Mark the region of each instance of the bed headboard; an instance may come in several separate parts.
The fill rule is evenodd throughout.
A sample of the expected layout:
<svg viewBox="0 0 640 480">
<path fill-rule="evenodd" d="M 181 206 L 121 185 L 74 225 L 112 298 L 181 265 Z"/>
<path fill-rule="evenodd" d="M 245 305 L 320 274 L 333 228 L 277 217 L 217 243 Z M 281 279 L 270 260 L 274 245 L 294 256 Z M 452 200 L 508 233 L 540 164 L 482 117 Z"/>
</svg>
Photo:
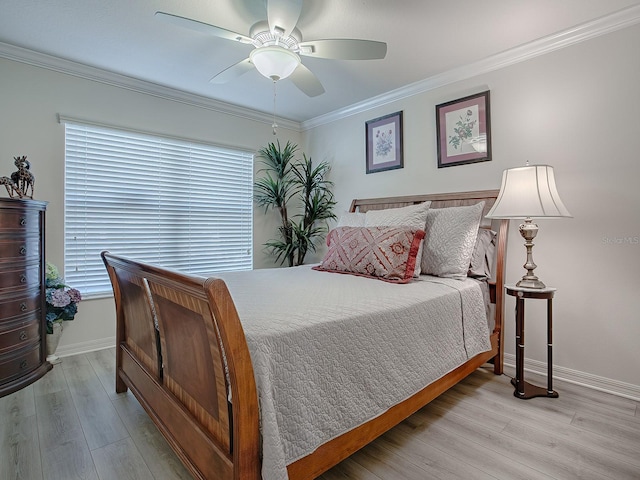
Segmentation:
<svg viewBox="0 0 640 480">
<path fill-rule="evenodd" d="M 490 228 L 497 232 L 496 257 L 491 292 L 492 300 L 495 304 L 495 326 L 494 331 L 500 333 L 500 340 L 502 344 L 502 321 L 504 317 L 504 287 L 506 248 L 509 220 L 492 220 L 485 217 L 495 202 L 500 190 L 482 190 L 478 191 L 448 193 L 444 193 L 364 199 L 354 199 L 351 204 L 350 212 L 365 212 L 369 210 L 376 210 L 409 206 L 431 200 L 431 208 L 442 208 L 473 205 L 483 201 L 485 202 L 481 224 L 481 228 Z M 502 347 L 499 354 L 503 355 Z"/>
<path fill-rule="evenodd" d="M 494 204 L 500 190 L 487 190 L 479 191 L 450 193 L 415 195 L 409 196 L 389 197 L 366 199 L 354 199 L 351 204 L 350 212 L 365 212 L 368 210 L 374 210 L 403 207 L 409 205 L 418 204 L 427 201 L 431 201 L 431 208 L 441 208 L 473 205 L 482 201 L 485 201 L 481 226 L 486 228 L 491 225 L 491 221 L 485 218 L 485 216 Z"/>
</svg>

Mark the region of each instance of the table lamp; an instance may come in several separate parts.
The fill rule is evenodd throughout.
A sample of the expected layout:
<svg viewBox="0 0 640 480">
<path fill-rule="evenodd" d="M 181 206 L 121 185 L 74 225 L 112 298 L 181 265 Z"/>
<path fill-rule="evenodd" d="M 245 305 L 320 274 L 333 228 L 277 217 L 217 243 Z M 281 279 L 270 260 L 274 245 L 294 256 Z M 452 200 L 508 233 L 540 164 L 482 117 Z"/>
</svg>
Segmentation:
<svg viewBox="0 0 640 480">
<path fill-rule="evenodd" d="M 572 217 L 561 200 L 556 187 L 553 167 L 546 165 L 531 165 L 527 162 L 526 166 L 508 169 L 503 172 L 501 188 L 496 201 L 486 216 L 490 218 L 503 219 L 524 219 L 524 223 L 519 226 L 519 231 L 524 239 L 527 252 L 526 262 L 523 266 L 528 271 L 516 285 L 517 287 L 535 289 L 545 289 L 545 284 L 533 273 L 536 266 L 532 257 L 533 240 L 538 232 L 538 225 L 532 222 L 532 218 L 551 218 Z"/>
</svg>

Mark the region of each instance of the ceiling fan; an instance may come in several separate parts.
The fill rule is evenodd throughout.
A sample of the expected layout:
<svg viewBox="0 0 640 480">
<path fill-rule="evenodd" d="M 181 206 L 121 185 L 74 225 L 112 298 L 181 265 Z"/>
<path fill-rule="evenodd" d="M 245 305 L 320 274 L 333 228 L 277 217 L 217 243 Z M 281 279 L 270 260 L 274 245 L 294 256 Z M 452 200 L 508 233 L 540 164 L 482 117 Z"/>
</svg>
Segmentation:
<svg viewBox="0 0 640 480">
<path fill-rule="evenodd" d="M 385 57 L 387 49 L 386 43 L 376 41 L 353 39 L 327 39 L 304 41 L 300 30 L 296 27 L 302 8 L 302 0 L 266 0 L 267 12 L 267 20 L 257 22 L 251 28 L 248 36 L 219 27 L 195 20 L 163 12 L 156 12 L 156 17 L 161 20 L 204 33 L 255 47 L 250 53 L 249 57 L 229 67 L 215 75 L 210 81 L 216 84 L 225 83 L 237 78 L 255 67 L 262 75 L 275 81 L 289 77 L 300 90 L 310 97 L 315 97 L 325 92 L 324 88 L 316 76 L 301 62 L 300 55 L 319 58 L 347 60 L 358 60 L 381 59 Z"/>
</svg>

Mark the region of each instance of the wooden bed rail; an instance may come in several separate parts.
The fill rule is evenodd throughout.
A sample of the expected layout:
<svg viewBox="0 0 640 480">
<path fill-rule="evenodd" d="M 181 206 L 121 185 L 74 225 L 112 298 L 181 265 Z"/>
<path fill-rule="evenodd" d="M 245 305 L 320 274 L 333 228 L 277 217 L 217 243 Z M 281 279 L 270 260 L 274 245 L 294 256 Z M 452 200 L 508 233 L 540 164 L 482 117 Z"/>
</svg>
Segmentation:
<svg viewBox="0 0 640 480">
<path fill-rule="evenodd" d="M 102 257 L 113 285 L 117 314 L 117 390 L 121 392 L 129 387 L 186 466 L 196 478 L 209 479 L 213 478 L 242 480 L 260 478 L 257 392 L 247 345 L 235 307 L 224 282 L 214 278 L 206 279 L 152 266 L 103 252 Z M 228 402 L 228 387 L 234 403 Z"/>
</svg>

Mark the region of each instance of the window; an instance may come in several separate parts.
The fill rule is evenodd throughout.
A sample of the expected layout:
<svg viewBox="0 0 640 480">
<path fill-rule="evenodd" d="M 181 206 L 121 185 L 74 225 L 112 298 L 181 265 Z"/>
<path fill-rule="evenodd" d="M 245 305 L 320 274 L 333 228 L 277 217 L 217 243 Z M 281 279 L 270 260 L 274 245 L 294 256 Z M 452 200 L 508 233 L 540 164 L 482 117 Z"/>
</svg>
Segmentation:
<svg viewBox="0 0 640 480">
<path fill-rule="evenodd" d="M 145 134 L 65 121 L 65 277 L 68 283 L 79 289 L 86 296 L 100 296 L 111 292 L 111 286 L 99 252 L 106 250 L 141 261 L 196 274 L 207 275 L 222 271 L 252 269 L 253 189 L 253 155 L 248 152 Z"/>
</svg>

